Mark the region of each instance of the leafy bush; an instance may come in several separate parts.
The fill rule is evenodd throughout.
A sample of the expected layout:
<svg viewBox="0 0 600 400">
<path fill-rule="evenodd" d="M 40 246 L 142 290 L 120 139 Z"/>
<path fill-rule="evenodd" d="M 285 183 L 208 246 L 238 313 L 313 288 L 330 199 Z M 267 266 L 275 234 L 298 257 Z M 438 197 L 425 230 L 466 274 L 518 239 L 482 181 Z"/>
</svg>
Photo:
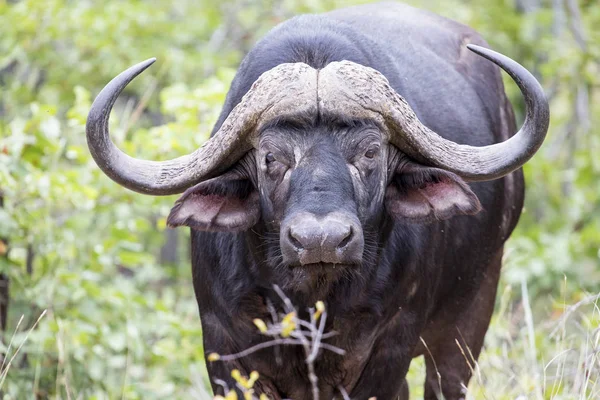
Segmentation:
<svg viewBox="0 0 600 400">
<path fill-rule="evenodd" d="M 238 62 L 255 41 L 279 21 L 301 12 L 318 12 L 362 1 L 234 0 L 222 3 L 205 0 L 108 1 L 25 0 L 0 2 L 0 186 L 4 202 L 0 214 L 0 270 L 9 281 L 9 316 L 1 352 L 13 341 L 9 355 L 28 337 L 0 385 L 6 399 L 37 398 L 209 398 L 202 349 L 202 335 L 191 284 L 186 231 L 165 231 L 165 218 L 175 198 L 152 198 L 126 191 L 103 175 L 91 159 L 85 143 L 84 125 L 91 100 L 106 82 L 132 64 L 157 55 L 158 63 L 125 90 L 110 121 L 114 140 L 125 152 L 149 159 L 167 159 L 187 152 L 206 140 L 219 111 Z M 545 364 L 569 349 L 598 347 L 598 315 L 592 304 L 578 309 L 577 326 L 555 339 L 547 337 L 548 326 L 558 325 L 565 306 L 599 289 L 600 205 L 600 135 L 598 89 L 600 82 L 600 9 L 592 1 L 536 2 L 518 1 L 521 10 L 510 1 L 410 1 L 416 4 L 461 21 L 479 30 L 494 48 L 522 62 L 540 78 L 551 99 L 552 120 L 547 142 L 525 169 L 528 187 L 526 209 L 517 230 L 507 246 L 503 288 L 528 288 L 505 297 L 493 322 L 481 360 L 485 376 L 473 380 L 472 389 L 476 397 L 505 392 L 508 399 L 523 394 L 539 398 L 592 398 L 598 369 L 588 362 L 595 352 L 581 350 L 589 368 L 573 362 L 572 374 L 550 387 L 542 375 Z M 521 119 L 522 103 L 518 89 L 507 79 L 507 89 Z M 587 386 L 576 385 L 577 378 L 586 375 Z M 48 310 L 34 330 L 30 329 L 43 311 Z M 421 390 L 413 383 L 413 394 Z"/>
</svg>

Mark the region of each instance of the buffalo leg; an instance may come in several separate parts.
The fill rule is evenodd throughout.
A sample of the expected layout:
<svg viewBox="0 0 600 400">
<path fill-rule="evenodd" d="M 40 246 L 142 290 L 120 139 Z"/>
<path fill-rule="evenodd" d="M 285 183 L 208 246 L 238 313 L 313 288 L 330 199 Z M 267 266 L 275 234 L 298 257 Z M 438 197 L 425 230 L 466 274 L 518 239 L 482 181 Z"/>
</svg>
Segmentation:
<svg viewBox="0 0 600 400">
<path fill-rule="evenodd" d="M 409 400 L 409 387 L 408 383 L 405 378 L 403 386 L 399 395 L 397 399 L 400 400 Z"/>
<path fill-rule="evenodd" d="M 366 399 L 374 397 L 378 400 L 385 400 L 408 399 L 408 385 L 404 377 L 408 371 L 412 356 L 411 352 L 418 340 L 418 332 L 422 328 L 423 320 L 412 321 L 413 326 L 407 326 L 406 320 L 412 318 L 418 314 L 407 312 L 406 318 L 398 317 L 395 321 L 378 340 L 368 361 L 350 395 L 351 399 Z M 390 346 L 389 343 L 401 343 L 397 346 Z"/>
<path fill-rule="evenodd" d="M 500 252 L 488 269 L 476 296 L 456 319 L 446 327 L 447 334 L 432 344 L 428 344 L 428 350 L 424 353 L 426 365 L 425 400 L 434 400 L 441 399 L 440 388 L 444 399 L 449 400 L 465 399 L 466 395 L 466 388 L 471 377 L 473 368 L 480 353 L 493 311 L 501 264 L 502 252 Z"/>
</svg>

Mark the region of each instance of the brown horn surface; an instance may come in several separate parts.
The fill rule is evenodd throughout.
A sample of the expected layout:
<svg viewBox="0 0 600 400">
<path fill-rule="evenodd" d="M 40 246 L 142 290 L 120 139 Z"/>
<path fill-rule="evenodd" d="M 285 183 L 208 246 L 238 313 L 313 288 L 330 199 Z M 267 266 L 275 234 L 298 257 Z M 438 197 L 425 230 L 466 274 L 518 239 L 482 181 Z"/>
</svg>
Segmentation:
<svg viewBox="0 0 600 400">
<path fill-rule="evenodd" d="M 549 107 L 542 88 L 535 78 L 524 67 L 507 57 L 491 50 L 476 45 L 467 45 L 470 50 L 494 62 L 508 73 L 518 85 L 525 99 L 526 109 L 526 117 L 522 128 L 511 138 L 503 142 L 487 146 L 477 147 L 459 144 L 443 138 L 423 125 L 405 99 L 395 92 L 385 77 L 376 70 L 347 61 L 332 63 L 320 71 L 318 86 L 321 112 L 343 113 L 355 116 L 374 119 L 388 127 L 391 142 L 416 160 L 453 172 L 470 181 L 484 181 L 499 178 L 519 168 L 536 153 L 544 139 L 549 125 Z"/>
<path fill-rule="evenodd" d="M 153 63 L 156 59 L 149 59 L 126 70 L 109 82 L 96 98 L 89 112 L 86 127 L 88 146 L 95 161 L 107 176 L 123 186 L 141 193 L 155 195 L 166 195 L 180 193 L 189 187 L 203 180 L 214 176 L 230 167 L 252 148 L 257 126 L 263 121 L 283 116 L 293 112 L 316 112 L 317 105 L 315 98 L 317 79 L 316 70 L 303 63 L 282 64 L 262 74 L 230 114 L 216 133 L 199 148 L 190 154 L 166 161 L 152 161 L 136 159 L 124 153 L 111 141 L 108 126 L 110 112 L 118 96 L 131 81 Z"/>
</svg>

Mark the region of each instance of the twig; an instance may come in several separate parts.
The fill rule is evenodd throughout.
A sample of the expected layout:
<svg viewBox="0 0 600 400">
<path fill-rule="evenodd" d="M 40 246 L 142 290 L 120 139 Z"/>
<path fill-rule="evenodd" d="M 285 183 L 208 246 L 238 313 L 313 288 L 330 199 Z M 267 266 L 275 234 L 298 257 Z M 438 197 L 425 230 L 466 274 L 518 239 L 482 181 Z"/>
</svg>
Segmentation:
<svg viewBox="0 0 600 400">
<path fill-rule="evenodd" d="M 269 298 L 266 298 L 266 302 L 267 308 L 270 312 L 273 323 L 277 323 L 278 322 L 278 318 L 276 310 L 271 301 Z M 275 357 L 275 361 L 277 365 L 281 365 L 282 364 L 281 351 L 279 347 L 275 347 L 274 349 Z"/>
<path fill-rule="evenodd" d="M 232 361 L 244 357 L 253 353 L 254 352 L 273 346 L 286 344 L 293 345 L 298 345 L 303 343 L 298 340 L 292 339 L 275 339 L 270 341 L 260 343 L 238 353 L 227 355 L 219 355 L 218 361 Z"/>
<path fill-rule="evenodd" d="M 321 316 L 319 328 L 317 333 L 314 339 L 312 350 L 306 361 L 311 363 L 315 361 L 319 350 L 325 326 L 326 317 L 328 312 L 324 311 Z"/>
<path fill-rule="evenodd" d="M 342 396 L 343 400 L 351 400 L 347 392 L 343 386 L 342 385 L 338 385 L 337 388 L 340 393 Z"/>
<path fill-rule="evenodd" d="M 220 379 L 214 379 L 214 383 L 220 386 L 224 389 L 224 393 L 228 393 L 229 392 L 229 388 L 228 384 L 224 381 Z"/>
<path fill-rule="evenodd" d="M 303 347 L 305 355 L 305 361 L 311 386 L 313 400 L 319 400 L 318 378 L 315 372 L 315 362 L 321 349 L 330 351 L 339 355 L 345 355 L 345 350 L 323 342 L 324 339 L 334 336 L 335 332 L 325 332 L 327 313 L 322 302 L 316 302 L 317 313 L 314 308 L 309 308 L 310 322 L 300 319 L 296 310 L 291 301 L 277 285 L 273 285 L 273 289 L 280 298 L 283 304 L 283 308 L 286 314 L 278 314 L 270 299 L 266 300 L 267 309 L 271 315 L 272 322 L 266 324 L 261 320 L 255 321 L 263 335 L 272 337 L 273 339 L 253 346 L 238 353 L 226 355 L 216 355 L 212 360 L 210 355 L 208 360 L 215 361 L 232 361 L 269 347 L 275 347 L 276 355 L 276 361 L 279 357 L 278 345 L 299 345 Z M 344 389 L 340 388 L 340 393 L 345 393 Z"/>
<path fill-rule="evenodd" d="M 581 18 L 581 14 L 577 2 L 574 0 L 567 0 L 566 3 L 569 11 L 570 17 L 570 24 L 571 30 L 576 41 L 580 48 L 585 51 L 587 50 L 587 39 L 586 39 Z"/>
<path fill-rule="evenodd" d="M 296 311 L 291 302 L 291 301 L 280 288 L 278 285 L 273 285 L 273 288 L 284 304 L 286 313 L 291 313 Z"/>
<path fill-rule="evenodd" d="M 550 334 L 550 337 L 553 338 L 556 334 L 559 329 L 565 324 L 567 319 L 576 311 L 581 307 L 585 305 L 593 304 L 600 300 L 600 293 L 587 297 L 574 304 L 567 307 L 566 310 L 560 318 L 557 323 L 557 325 Z"/>
</svg>

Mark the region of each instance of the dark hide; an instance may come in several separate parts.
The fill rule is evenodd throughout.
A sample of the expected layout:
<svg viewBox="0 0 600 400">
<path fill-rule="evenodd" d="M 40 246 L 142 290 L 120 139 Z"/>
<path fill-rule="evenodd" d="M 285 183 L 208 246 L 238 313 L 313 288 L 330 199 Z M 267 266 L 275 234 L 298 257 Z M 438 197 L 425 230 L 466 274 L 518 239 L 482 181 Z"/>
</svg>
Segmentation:
<svg viewBox="0 0 600 400">
<path fill-rule="evenodd" d="M 348 351 L 345 357 L 322 351 L 316 363 L 321 399 L 332 398 L 341 384 L 355 400 L 376 396 L 378 400 L 402 398 L 409 392 L 403 380 L 413 356 L 426 355 L 427 369 L 425 399 L 436 399 L 440 391 L 437 371 L 441 376 L 441 388 L 446 399 L 462 398 L 462 385 L 467 385 L 471 374 L 462 352 L 478 357 L 492 312 L 504 244 L 518 220 L 523 200 L 523 178 L 521 170 L 496 181 L 468 185 L 451 173 L 415 164 L 386 143 L 380 157 L 387 157 L 388 170 L 364 165 L 365 193 L 375 193 L 371 199 L 361 199 L 344 156 L 344 130 L 360 133 L 372 128 L 351 121 L 333 122 L 322 116 L 299 116 L 299 121 L 280 121 L 262 135 L 260 141 L 279 137 L 301 148 L 303 158 L 289 175 L 279 174 L 280 160 L 291 160 L 285 149 L 268 158 L 268 166 L 261 170 L 266 154 L 252 152 L 229 173 L 198 185 L 183 196 L 169 220 L 172 225 L 189 224 L 192 228 L 193 281 L 203 326 L 205 353 L 233 354 L 264 340 L 252 323 L 253 318 L 269 320 L 266 299 L 281 307 L 271 288 L 274 282 L 281 286 L 300 311 L 323 299 L 329 314 L 327 329 L 340 333 L 327 342 Z M 242 61 L 214 132 L 254 82 L 262 73 L 281 63 L 304 62 L 318 69 L 333 61 L 350 60 L 379 70 L 408 102 L 424 124 L 448 139 L 477 146 L 503 141 L 516 131 L 512 109 L 505 95 L 498 67 L 466 50 L 466 43 L 485 44 L 479 35 L 468 27 L 397 3 L 358 6 L 325 14 L 296 17 L 274 28 Z M 321 213 L 339 210 L 358 219 L 364 235 L 364 259 L 360 265 L 351 265 L 339 272 L 293 270 L 280 263 L 279 227 L 295 208 Z M 262 374 L 256 389 L 275 398 L 312 399 L 303 353 L 300 347 L 282 347 L 280 364 L 272 347 L 236 361 L 207 363 L 211 379 L 224 379 L 232 385 L 230 370 L 238 367 L 246 376 L 254 369 Z M 381 178 L 385 180 L 383 189 L 376 187 Z"/>
</svg>

